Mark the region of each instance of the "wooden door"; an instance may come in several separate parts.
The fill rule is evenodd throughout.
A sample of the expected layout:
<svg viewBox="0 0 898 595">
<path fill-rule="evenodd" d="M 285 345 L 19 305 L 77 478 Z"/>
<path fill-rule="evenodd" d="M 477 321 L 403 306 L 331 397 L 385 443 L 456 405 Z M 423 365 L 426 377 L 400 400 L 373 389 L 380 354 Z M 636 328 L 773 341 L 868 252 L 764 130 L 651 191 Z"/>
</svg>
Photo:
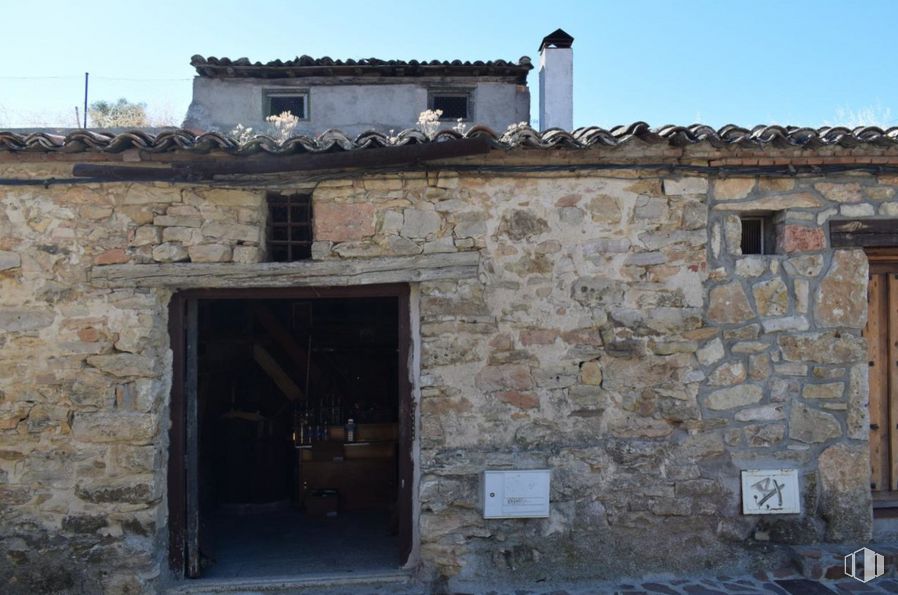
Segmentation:
<svg viewBox="0 0 898 595">
<path fill-rule="evenodd" d="M 868 290 L 868 320 L 864 332 L 868 344 L 871 477 L 871 488 L 878 500 L 898 500 L 898 264 L 872 264 Z"/>
</svg>

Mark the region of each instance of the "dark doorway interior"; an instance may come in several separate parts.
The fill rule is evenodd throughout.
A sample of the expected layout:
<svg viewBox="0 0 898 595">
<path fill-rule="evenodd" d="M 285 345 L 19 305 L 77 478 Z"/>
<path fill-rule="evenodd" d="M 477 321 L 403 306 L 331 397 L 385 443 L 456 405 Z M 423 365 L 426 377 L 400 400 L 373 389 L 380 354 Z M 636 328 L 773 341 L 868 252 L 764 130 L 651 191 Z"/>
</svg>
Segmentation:
<svg viewBox="0 0 898 595">
<path fill-rule="evenodd" d="M 394 297 L 247 300 L 243 299 L 199 300 L 197 324 L 197 379 L 199 544 L 201 575 L 218 578 L 359 572 L 395 569 L 400 565 L 399 521 L 399 300 Z"/>
</svg>

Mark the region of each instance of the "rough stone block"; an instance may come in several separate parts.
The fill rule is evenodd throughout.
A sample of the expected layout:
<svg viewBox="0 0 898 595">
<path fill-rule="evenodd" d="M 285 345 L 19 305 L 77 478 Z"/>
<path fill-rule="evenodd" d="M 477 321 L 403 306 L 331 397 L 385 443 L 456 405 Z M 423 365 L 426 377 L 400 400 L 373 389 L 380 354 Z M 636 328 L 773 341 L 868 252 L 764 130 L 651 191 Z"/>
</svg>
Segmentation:
<svg viewBox="0 0 898 595">
<path fill-rule="evenodd" d="M 785 284 L 779 278 L 758 283 L 752 286 L 752 291 L 759 316 L 770 317 L 781 316 L 787 312 L 789 304 L 788 290 Z"/>
<path fill-rule="evenodd" d="M 865 360 L 867 348 L 863 338 L 847 334 L 829 332 L 831 333 L 816 333 L 797 335 L 783 335 L 778 338 L 778 343 L 784 359 L 789 362 L 808 362 L 824 364 L 830 364 L 853 363 Z"/>
<path fill-rule="evenodd" d="M 866 322 L 867 310 L 867 303 L 866 299 L 868 271 L 867 258 L 862 250 L 836 250 L 833 254 L 831 267 L 822 280 L 816 293 L 814 313 L 818 325 L 825 327 L 845 327 L 862 328 Z"/>
<path fill-rule="evenodd" d="M 723 345 L 719 338 L 714 339 L 699 349 L 696 353 L 698 359 L 701 364 L 707 366 L 715 363 L 724 357 L 725 353 Z"/>
<path fill-rule="evenodd" d="M 837 419 L 831 414 L 814 409 L 802 403 L 793 403 L 789 420 L 789 435 L 791 439 L 806 443 L 821 443 L 842 436 L 842 431 Z"/>
<path fill-rule="evenodd" d="M 153 248 L 152 255 L 154 260 L 158 262 L 178 262 L 188 260 L 189 256 L 187 249 L 183 246 L 170 243 L 165 243 Z"/>
<path fill-rule="evenodd" d="M 744 384 L 728 388 L 717 390 L 709 394 L 706 403 L 709 409 L 717 411 L 732 409 L 758 403 L 763 397 L 762 389 L 758 386 L 749 384 Z"/>
<path fill-rule="evenodd" d="M 262 260 L 262 249 L 256 246 L 234 246 L 232 254 L 232 258 L 235 263 L 245 263 L 245 264 L 261 262 Z"/>
<path fill-rule="evenodd" d="M 784 261 L 784 269 L 790 276 L 816 277 L 823 271 L 824 261 L 822 255 L 802 255 L 789 258 Z"/>
<path fill-rule="evenodd" d="M 261 231 L 260 226 L 229 223 L 207 222 L 202 225 L 201 230 L 204 236 L 221 240 L 228 240 L 257 243 L 260 241 Z M 317 211 L 316 213 L 316 231 L 318 226 Z M 373 221 L 371 224 L 373 234 Z"/>
<path fill-rule="evenodd" d="M 736 261 L 735 270 L 737 276 L 742 277 L 757 277 L 762 275 L 766 272 L 768 267 L 767 258 L 763 256 L 747 256 Z"/>
<path fill-rule="evenodd" d="M 231 260 L 232 252 L 231 246 L 219 244 L 208 244 L 204 245 L 191 246 L 187 249 L 191 262 L 228 262 Z"/>
<path fill-rule="evenodd" d="M 742 383 L 746 378 L 746 371 L 744 365 L 741 361 L 733 361 L 731 362 L 725 362 L 716 368 L 713 372 L 708 375 L 708 384 L 715 386 L 729 386 Z"/>
<path fill-rule="evenodd" d="M 142 225 L 134 230 L 130 243 L 131 246 L 138 246 L 155 245 L 161 243 L 161 230 L 153 225 Z"/>
<path fill-rule="evenodd" d="M 49 326 L 55 321 L 55 314 L 51 311 L 44 309 L 14 308 L 0 308 L 0 330 L 8 332 L 25 332 L 39 330 Z"/>
<path fill-rule="evenodd" d="M 785 419 L 784 405 L 780 404 L 778 405 L 767 405 L 741 410 L 736 413 L 735 418 L 738 421 L 773 421 Z"/>
<path fill-rule="evenodd" d="M 845 384 L 841 382 L 835 383 L 813 384 L 806 384 L 802 391 L 802 397 L 806 399 L 841 399 L 844 393 Z"/>
<path fill-rule="evenodd" d="M 164 242 L 175 242 L 180 243 L 185 246 L 191 246 L 196 245 L 204 241 L 204 235 L 199 229 L 188 227 L 167 227 L 162 232 L 162 238 Z"/>
<path fill-rule="evenodd" d="M 200 227 L 203 223 L 203 219 L 198 216 L 182 216 L 161 215 L 154 217 L 153 225 L 163 227 L 190 227 L 195 228 Z"/>
<path fill-rule="evenodd" d="M 787 224 L 780 227 L 777 234 L 777 246 L 778 252 L 789 254 L 799 252 L 814 252 L 823 250 L 825 246 L 825 234 L 823 229 L 818 227 L 807 227 L 799 225 Z"/>
<path fill-rule="evenodd" d="M 529 366 L 513 364 L 490 366 L 484 368 L 476 375 L 475 382 L 476 387 L 485 392 L 489 392 L 505 390 L 512 390 L 523 391 L 531 388 L 533 383 Z"/>
<path fill-rule="evenodd" d="M 815 188 L 829 200 L 840 203 L 854 203 L 863 201 L 863 193 L 860 185 L 856 183 L 836 183 L 825 182 L 815 184 Z"/>
<path fill-rule="evenodd" d="M 520 409 L 533 409 L 539 407 L 539 397 L 533 393 L 517 391 L 503 391 L 495 393 L 496 398 L 505 403 Z"/>
<path fill-rule="evenodd" d="M 754 188 L 756 183 L 755 178 L 731 178 L 716 180 L 714 183 L 714 195 L 717 200 L 738 200 L 746 197 Z"/>
<path fill-rule="evenodd" d="M 870 539 L 872 528 L 872 519 L 870 513 L 858 514 L 858 511 L 869 511 L 871 507 L 869 452 L 869 447 L 865 444 L 837 444 L 826 449 L 819 455 L 818 464 L 821 492 L 821 506 L 823 517 L 827 520 L 826 540 L 833 542 L 851 540 L 862 543 Z"/>
<path fill-rule="evenodd" d="M 809 323 L 806 317 L 802 316 L 790 316 L 779 318 L 767 319 L 762 322 L 765 333 L 771 333 L 793 331 L 806 331 L 809 327 Z"/>
<path fill-rule="evenodd" d="M 814 194 L 808 193 L 794 193 L 792 194 L 765 197 L 747 201 L 717 204 L 714 209 L 720 211 L 758 212 L 777 211 L 792 209 L 811 208 L 815 208 L 820 206 L 821 202 Z"/>
<path fill-rule="evenodd" d="M 114 249 L 108 250 L 96 256 L 94 260 L 94 264 L 99 265 L 107 265 L 128 263 L 129 257 L 125 249 L 121 248 L 116 248 Z"/>
<path fill-rule="evenodd" d="M 732 324 L 747 321 L 754 317 L 754 313 L 740 282 L 736 281 L 710 289 L 709 302 L 706 317 L 712 322 Z"/>
<path fill-rule="evenodd" d="M 15 252 L 0 250 L 0 271 L 4 271 L 21 267 L 21 255 Z"/>
<path fill-rule="evenodd" d="M 371 237 L 375 234 L 375 205 L 371 203 L 315 203 L 314 231 L 316 240 L 328 240 L 336 242 L 356 241 Z"/>
<path fill-rule="evenodd" d="M 663 190 L 666 195 L 675 195 L 706 194 L 708 191 L 708 179 L 699 177 L 687 177 L 675 179 L 672 178 L 663 180 Z"/>
<path fill-rule="evenodd" d="M 157 375 L 156 362 L 154 358 L 128 353 L 118 353 L 120 354 L 102 355 L 96 355 L 87 358 L 87 363 L 92 366 L 108 374 L 118 377 L 153 377 Z"/>
<path fill-rule="evenodd" d="M 400 234 L 407 238 L 425 238 L 432 237 L 439 231 L 441 224 L 441 218 L 439 214 L 434 211 L 429 211 L 418 209 L 404 209 L 403 214 L 404 220 Z"/>
</svg>

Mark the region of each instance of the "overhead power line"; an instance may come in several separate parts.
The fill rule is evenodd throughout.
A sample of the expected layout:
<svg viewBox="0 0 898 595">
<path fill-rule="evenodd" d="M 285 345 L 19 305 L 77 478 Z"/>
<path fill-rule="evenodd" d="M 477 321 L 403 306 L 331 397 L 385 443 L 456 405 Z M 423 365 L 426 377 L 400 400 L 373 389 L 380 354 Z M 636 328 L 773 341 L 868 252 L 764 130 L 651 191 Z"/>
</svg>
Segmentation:
<svg viewBox="0 0 898 595">
<path fill-rule="evenodd" d="M 113 81 L 148 82 L 180 82 L 193 80 L 193 77 L 179 78 L 147 78 L 125 77 L 111 77 L 96 75 L 92 75 L 93 79 Z M 0 76 L 0 80 L 55 80 L 70 79 L 74 80 L 81 79 L 83 75 L 66 75 L 62 76 Z"/>
</svg>

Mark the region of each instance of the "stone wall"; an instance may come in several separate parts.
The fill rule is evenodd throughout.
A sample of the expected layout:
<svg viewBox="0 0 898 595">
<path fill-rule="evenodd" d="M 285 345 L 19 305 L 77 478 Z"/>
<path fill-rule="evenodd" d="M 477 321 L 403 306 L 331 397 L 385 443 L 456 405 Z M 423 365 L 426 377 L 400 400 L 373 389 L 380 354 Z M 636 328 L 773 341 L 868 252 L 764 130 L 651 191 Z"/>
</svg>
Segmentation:
<svg viewBox="0 0 898 595">
<path fill-rule="evenodd" d="M 866 258 L 861 250 L 828 250 L 825 223 L 831 216 L 893 215 L 895 178 L 856 177 L 803 179 L 662 177 L 630 172 L 622 177 L 439 177 L 326 183 L 315 192 L 318 258 L 337 258 L 479 249 L 483 259 L 481 280 L 421 284 L 422 554 L 425 562 L 458 579 L 512 572 L 539 576 L 607 575 L 749 564 L 777 555 L 770 544 L 868 539 L 871 525 L 866 420 L 866 346 L 860 335 L 866 316 Z M 477 508 L 480 469 L 517 466 L 553 469 L 552 514 L 549 520 L 484 521 Z M 739 482 L 741 468 L 799 468 L 803 514 L 765 517 L 742 517 Z M 766 214 L 777 227 L 777 254 L 741 256 L 739 214 Z"/>
<path fill-rule="evenodd" d="M 472 578 L 609 576 L 749 565 L 777 554 L 771 544 L 865 539 L 870 534 L 865 366 L 866 259 L 860 250 L 829 250 L 824 223 L 831 216 L 896 215 L 898 178 L 859 176 L 782 179 L 677 177 L 632 170 L 602 175 L 458 175 L 448 172 L 322 181 L 313 192 L 317 260 L 476 250 L 482 256 L 479 279 L 420 283 L 420 554 L 424 571 L 449 578 L 457 587 Z M 264 234 L 264 191 L 153 184 L 0 187 L 0 552 L 0 576 L 17 592 L 52 590 L 134 592 L 166 571 L 167 541 L 165 473 L 171 360 L 166 322 L 169 291 L 95 289 L 88 280 L 90 267 L 121 263 L 259 261 Z M 506 467 L 552 468 L 552 510 L 550 519 L 486 521 L 477 509 L 480 470 Z M 780 517 L 742 517 L 738 471 L 755 467 L 800 469 L 803 514 Z M 773 212 L 779 235 L 777 254 L 740 256 L 738 213 Z M 0 165 L 0 177 L 65 177 L 68 165 Z"/>
<path fill-rule="evenodd" d="M 164 570 L 168 542 L 166 492 L 168 405 L 171 371 L 167 317 L 170 292 L 158 290 L 109 290 L 93 288 L 87 281 L 90 267 L 127 262 L 249 260 L 258 258 L 263 193 L 176 188 L 166 184 L 91 184 L 71 186 L 0 188 L 0 552 L 0 579 L 8 593 L 67 592 L 144 592 Z M 72 165 L 0 165 L 0 177 L 37 178 L 68 176 Z"/>
</svg>

